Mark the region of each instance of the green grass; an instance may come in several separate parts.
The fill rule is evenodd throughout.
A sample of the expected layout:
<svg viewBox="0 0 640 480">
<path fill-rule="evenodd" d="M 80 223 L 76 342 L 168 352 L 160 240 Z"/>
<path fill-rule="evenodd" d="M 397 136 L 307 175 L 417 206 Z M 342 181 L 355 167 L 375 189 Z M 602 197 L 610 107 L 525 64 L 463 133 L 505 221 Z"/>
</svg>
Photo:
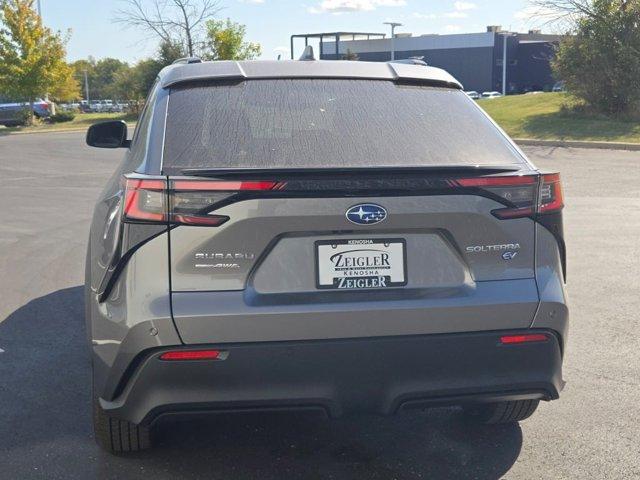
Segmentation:
<svg viewBox="0 0 640 480">
<path fill-rule="evenodd" d="M 74 120 L 67 122 L 51 124 L 45 123 L 28 127 L 12 127 L 4 128 L 0 127 L 0 135 L 14 133 L 42 132 L 80 130 L 87 128 L 92 124 L 100 121 L 111 120 L 123 120 L 129 123 L 135 123 L 138 116 L 124 113 L 82 113 L 75 116 Z"/>
<path fill-rule="evenodd" d="M 574 102 L 566 93 L 542 93 L 533 95 L 516 95 L 490 100 L 479 100 L 479 104 L 512 138 L 521 139 L 601 141 L 640 143 L 640 122 L 608 119 L 608 118 L 568 112 L 562 110 L 562 105 Z M 136 122 L 136 115 L 119 113 L 92 113 L 88 114 L 77 114 L 73 121 L 55 124 L 43 124 L 31 127 L 20 127 L 0 128 L 0 135 L 8 133 L 50 131 L 81 130 L 98 121 L 123 119 L 129 123 Z"/>
<path fill-rule="evenodd" d="M 543 93 L 539 94 L 518 95 L 490 100 L 479 100 L 479 104 L 512 138 L 525 139 L 599 141 L 640 143 L 640 122 L 616 120 L 602 117 L 562 111 L 562 105 L 574 102 L 566 93 Z"/>
</svg>

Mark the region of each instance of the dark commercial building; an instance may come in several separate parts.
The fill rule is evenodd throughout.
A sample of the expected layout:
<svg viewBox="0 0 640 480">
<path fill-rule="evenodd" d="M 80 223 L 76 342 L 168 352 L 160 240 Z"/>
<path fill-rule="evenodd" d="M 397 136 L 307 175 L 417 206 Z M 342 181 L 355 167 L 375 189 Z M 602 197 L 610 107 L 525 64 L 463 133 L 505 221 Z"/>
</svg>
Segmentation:
<svg viewBox="0 0 640 480">
<path fill-rule="evenodd" d="M 395 60 L 421 56 L 427 64 L 447 70 L 464 85 L 465 90 L 486 91 L 502 91 L 504 42 L 507 42 L 506 58 L 507 62 L 507 92 L 511 93 L 544 90 L 551 90 L 555 82 L 551 70 L 550 63 L 560 36 L 543 34 L 538 31 L 530 31 L 526 34 L 503 31 L 498 26 L 492 26 L 482 33 L 440 35 L 432 34 L 416 36 L 409 34 L 398 34 L 394 40 Z M 303 38 L 306 44 L 315 40 L 319 46 L 321 59 L 342 59 L 346 57 L 367 61 L 388 61 L 391 57 L 391 39 L 382 34 L 347 32 L 338 32 L 327 34 L 305 34 L 292 36 L 291 42 L 293 48 L 295 39 Z"/>
</svg>

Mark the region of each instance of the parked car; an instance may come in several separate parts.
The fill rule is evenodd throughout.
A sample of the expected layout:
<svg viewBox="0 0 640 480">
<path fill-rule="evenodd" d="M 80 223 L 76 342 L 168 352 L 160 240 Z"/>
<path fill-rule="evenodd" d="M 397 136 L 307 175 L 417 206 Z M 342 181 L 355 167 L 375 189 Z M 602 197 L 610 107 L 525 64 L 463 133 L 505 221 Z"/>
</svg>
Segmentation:
<svg viewBox="0 0 640 480">
<path fill-rule="evenodd" d="M 89 103 L 89 111 L 94 113 L 101 112 L 102 110 L 102 102 L 99 100 L 91 100 Z"/>
<path fill-rule="evenodd" d="M 494 91 L 488 91 L 482 93 L 482 98 L 485 99 L 493 99 L 498 98 L 503 96 L 500 92 Z"/>
<path fill-rule="evenodd" d="M 106 100 L 102 100 L 102 107 L 101 111 L 111 113 L 115 113 L 122 112 L 123 108 L 121 104 L 112 100 L 108 99 L 104 99 Z"/>
<path fill-rule="evenodd" d="M 69 103 L 64 103 L 58 104 L 58 108 L 61 110 L 66 111 L 76 111 L 80 110 L 80 103 L 78 102 L 73 102 Z"/>
<path fill-rule="evenodd" d="M 9 126 L 14 126 L 24 124 L 26 117 L 26 113 L 29 109 L 29 102 L 10 102 L 8 103 L 0 103 L 0 125 Z M 41 99 L 37 99 L 33 105 L 33 113 L 36 118 L 47 118 L 54 114 L 55 114 L 55 105 L 51 102 Z"/>
<path fill-rule="evenodd" d="M 472 99 L 476 100 L 481 98 L 480 94 L 476 91 L 467 91 L 464 93 Z"/>
<path fill-rule="evenodd" d="M 531 416 L 540 401 L 557 399 L 563 386 L 561 367 L 568 325 L 564 280 L 565 250 L 562 231 L 563 198 L 558 173 L 540 172 L 481 110 L 471 105 L 457 80 L 443 70 L 427 66 L 373 62 L 289 61 L 196 62 L 192 60 L 162 69 L 130 140 L 125 122 L 111 121 L 90 126 L 86 142 L 93 147 L 126 149 L 124 159 L 97 201 L 90 229 L 85 282 L 86 320 L 91 353 L 95 439 L 109 452 L 131 452 L 151 446 L 150 425 L 167 414 L 272 409 L 317 409 L 334 416 L 355 412 L 386 414 L 435 405 L 461 405 L 469 419 L 490 424 L 515 422 Z"/>
<path fill-rule="evenodd" d="M 94 100 L 90 102 L 90 110 L 93 112 L 107 113 L 122 112 L 122 105 L 110 99 L 104 99 L 102 100 Z"/>
</svg>

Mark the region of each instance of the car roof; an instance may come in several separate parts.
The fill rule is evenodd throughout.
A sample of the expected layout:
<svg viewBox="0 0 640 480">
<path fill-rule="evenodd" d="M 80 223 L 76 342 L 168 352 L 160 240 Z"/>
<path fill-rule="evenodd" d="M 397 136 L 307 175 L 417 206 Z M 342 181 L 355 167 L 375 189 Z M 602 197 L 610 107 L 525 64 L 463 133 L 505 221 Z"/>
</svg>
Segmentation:
<svg viewBox="0 0 640 480">
<path fill-rule="evenodd" d="M 314 61 L 273 61 L 258 60 L 254 61 L 209 61 L 193 63 L 179 63 L 165 67 L 160 73 L 160 85 L 165 89 L 184 83 L 212 80 L 230 80 L 280 78 L 333 78 L 356 79 L 402 80 L 449 88 L 462 89 L 462 85 L 454 77 L 444 70 L 429 66 L 387 62 L 339 61 L 326 60 Z"/>
</svg>

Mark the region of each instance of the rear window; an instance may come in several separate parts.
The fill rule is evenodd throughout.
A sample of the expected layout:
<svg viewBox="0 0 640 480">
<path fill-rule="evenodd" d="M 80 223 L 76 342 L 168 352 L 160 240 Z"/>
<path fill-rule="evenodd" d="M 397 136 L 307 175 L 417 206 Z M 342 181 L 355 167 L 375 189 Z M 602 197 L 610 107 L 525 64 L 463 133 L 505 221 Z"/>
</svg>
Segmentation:
<svg viewBox="0 0 640 480">
<path fill-rule="evenodd" d="M 174 174 L 188 168 L 317 168 L 346 167 L 502 165 L 522 162 L 504 137 L 461 90 L 397 84 L 389 81 L 329 79 L 270 79 L 227 83 L 188 85 L 172 89 L 169 100 L 165 142 L 164 173 Z"/>
</svg>

